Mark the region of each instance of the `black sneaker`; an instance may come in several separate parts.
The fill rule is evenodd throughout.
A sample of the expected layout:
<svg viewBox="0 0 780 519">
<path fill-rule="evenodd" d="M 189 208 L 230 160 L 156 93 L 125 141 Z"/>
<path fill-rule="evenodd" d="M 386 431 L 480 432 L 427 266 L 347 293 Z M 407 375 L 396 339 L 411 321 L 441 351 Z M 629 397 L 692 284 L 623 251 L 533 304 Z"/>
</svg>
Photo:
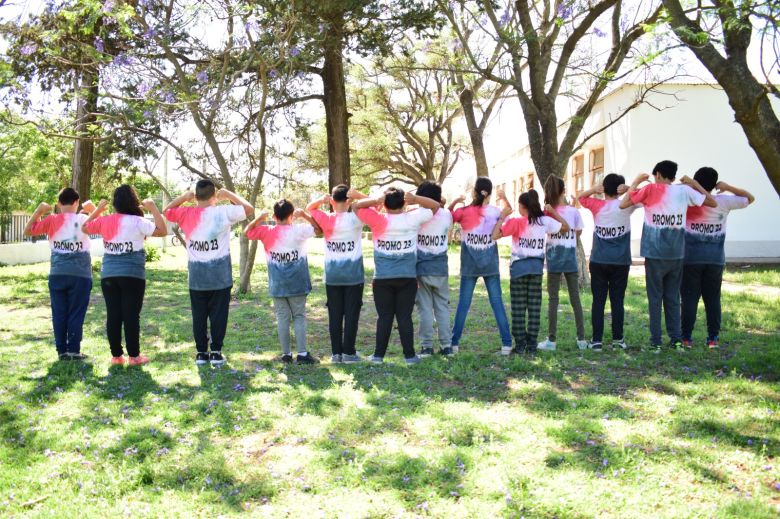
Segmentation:
<svg viewBox="0 0 780 519">
<path fill-rule="evenodd" d="M 598 341 L 593 341 L 589 343 L 588 348 L 592 350 L 593 351 L 599 352 L 603 351 L 603 346 L 602 342 Z"/>
<path fill-rule="evenodd" d="M 520 347 L 516 346 L 512 348 L 511 353 L 512 354 L 521 355 L 527 352 L 525 347 Z"/>
<path fill-rule="evenodd" d="M 70 358 L 71 361 L 82 361 L 87 360 L 88 356 L 79 352 L 72 352 L 67 354 Z"/>
<path fill-rule="evenodd" d="M 679 352 L 683 352 L 687 350 L 686 349 L 681 340 L 671 340 L 669 344 L 669 348 L 675 350 Z"/>
<path fill-rule="evenodd" d="M 61 361 L 68 361 L 72 360 L 70 355 L 66 353 L 62 353 L 58 354 L 58 360 Z"/>
<path fill-rule="evenodd" d="M 440 350 L 440 354 L 444 356 L 450 356 L 454 354 L 454 353 L 451 347 L 445 347 L 447 348 L 443 348 Z M 422 357 L 423 356 L 421 352 L 420 357 Z"/>
<path fill-rule="evenodd" d="M 650 346 L 650 350 L 649 351 L 655 354 L 660 354 L 662 350 L 662 346 L 659 344 L 655 344 Z"/>
<path fill-rule="evenodd" d="M 318 364 L 319 360 L 309 353 L 305 355 L 298 354 L 296 357 L 296 364 L 302 365 L 303 364 Z"/>
<path fill-rule="evenodd" d="M 196 365 L 203 365 L 208 364 L 209 360 L 209 356 L 208 353 L 200 352 L 199 351 L 196 355 L 195 360 Z"/>
<path fill-rule="evenodd" d="M 220 366 L 226 363 L 226 359 L 220 351 L 212 351 L 209 356 L 209 360 L 212 366 Z"/>
<path fill-rule="evenodd" d="M 434 353 L 433 348 L 429 347 L 426 347 L 421 349 L 419 356 L 422 358 L 429 357 L 433 355 Z"/>
<path fill-rule="evenodd" d="M 283 354 L 281 357 L 281 362 L 285 364 L 290 364 L 293 362 L 293 358 L 291 354 Z"/>
</svg>

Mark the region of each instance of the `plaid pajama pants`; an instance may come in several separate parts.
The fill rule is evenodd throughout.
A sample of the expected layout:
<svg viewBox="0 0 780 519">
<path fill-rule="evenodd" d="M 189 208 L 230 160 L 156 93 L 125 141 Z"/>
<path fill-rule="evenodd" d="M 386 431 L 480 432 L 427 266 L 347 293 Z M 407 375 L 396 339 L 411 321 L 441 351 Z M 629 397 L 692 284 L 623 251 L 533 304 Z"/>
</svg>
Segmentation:
<svg viewBox="0 0 780 519">
<path fill-rule="evenodd" d="M 542 295 L 542 275 L 526 275 L 526 276 L 511 278 L 510 286 L 512 328 L 512 334 L 515 340 L 516 349 L 522 350 L 526 349 L 532 351 L 536 349 L 540 323 Z"/>
</svg>

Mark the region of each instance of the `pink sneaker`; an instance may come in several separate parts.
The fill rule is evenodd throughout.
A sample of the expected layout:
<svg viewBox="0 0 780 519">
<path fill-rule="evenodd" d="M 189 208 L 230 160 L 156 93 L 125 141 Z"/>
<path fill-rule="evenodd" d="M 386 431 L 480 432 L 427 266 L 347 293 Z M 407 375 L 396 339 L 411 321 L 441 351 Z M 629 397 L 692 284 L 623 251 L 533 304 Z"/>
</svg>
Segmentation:
<svg viewBox="0 0 780 519">
<path fill-rule="evenodd" d="M 112 357 L 111 360 L 111 364 L 114 365 L 124 365 L 125 361 L 125 359 L 122 355 L 118 357 Z"/>
<path fill-rule="evenodd" d="M 129 360 L 129 365 L 133 366 L 137 366 L 144 365 L 150 362 L 150 360 L 147 356 L 140 355 L 136 357 L 130 357 Z"/>
</svg>

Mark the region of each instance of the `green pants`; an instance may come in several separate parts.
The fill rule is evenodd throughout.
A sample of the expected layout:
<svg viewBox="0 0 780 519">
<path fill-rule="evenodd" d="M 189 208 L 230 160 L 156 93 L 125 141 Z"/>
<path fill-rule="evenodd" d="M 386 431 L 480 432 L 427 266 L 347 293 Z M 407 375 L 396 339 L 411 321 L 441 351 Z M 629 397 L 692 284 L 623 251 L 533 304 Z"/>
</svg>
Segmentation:
<svg viewBox="0 0 780 519">
<path fill-rule="evenodd" d="M 548 272 L 547 278 L 548 302 L 548 337 L 550 341 L 555 341 L 557 333 L 557 325 L 559 298 L 559 293 L 561 281 L 561 276 L 565 277 L 569 295 L 570 303 L 574 313 L 576 328 L 577 340 L 583 340 L 585 336 L 584 327 L 583 309 L 580 301 L 578 281 L 578 272 L 556 273 Z"/>
<path fill-rule="evenodd" d="M 526 349 L 535 350 L 540 326 L 540 319 L 542 296 L 542 275 L 526 275 L 526 276 L 511 278 L 510 283 L 511 314 L 512 322 L 512 334 L 514 338 L 516 348 L 520 350 Z"/>
</svg>

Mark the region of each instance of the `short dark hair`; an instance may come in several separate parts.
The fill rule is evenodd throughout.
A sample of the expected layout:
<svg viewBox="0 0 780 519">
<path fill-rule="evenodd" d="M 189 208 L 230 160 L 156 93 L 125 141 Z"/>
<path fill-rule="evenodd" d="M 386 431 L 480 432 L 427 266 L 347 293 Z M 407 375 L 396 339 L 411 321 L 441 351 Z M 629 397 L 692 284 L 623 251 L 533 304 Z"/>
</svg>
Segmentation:
<svg viewBox="0 0 780 519">
<path fill-rule="evenodd" d="M 117 213 L 139 216 L 143 216 L 143 212 L 140 206 L 140 201 L 135 189 L 131 186 L 126 184 L 122 184 L 114 190 L 112 204 Z"/>
<path fill-rule="evenodd" d="M 210 199 L 215 196 L 216 192 L 216 186 L 214 182 L 208 179 L 201 179 L 196 183 L 195 190 L 195 195 L 197 200 L 202 201 L 206 201 Z"/>
<path fill-rule="evenodd" d="M 78 192 L 74 189 L 70 187 L 66 187 L 61 190 L 58 195 L 58 202 L 62 205 L 71 205 L 76 202 L 80 199 Z"/>
<path fill-rule="evenodd" d="M 604 177 L 602 185 L 603 185 L 605 195 L 616 196 L 618 193 L 618 186 L 625 184 L 625 178 L 622 176 L 614 173 L 610 173 Z"/>
<path fill-rule="evenodd" d="M 655 165 L 653 169 L 653 175 L 660 174 L 664 178 L 668 180 L 673 180 L 675 179 L 678 167 L 677 163 L 670 160 L 663 160 Z"/>
<path fill-rule="evenodd" d="M 347 194 L 349 190 L 348 186 L 344 184 L 339 184 L 332 189 L 331 198 L 336 202 L 345 202 L 348 198 Z"/>
<path fill-rule="evenodd" d="M 282 221 L 286 220 L 289 216 L 293 214 L 294 210 L 293 203 L 286 199 L 281 199 L 274 204 L 273 209 L 274 215 L 277 220 Z"/>
<path fill-rule="evenodd" d="M 416 194 L 420 196 L 428 198 L 437 202 L 437 203 L 441 203 L 441 198 L 442 190 L 441 185 L 434 181 L 425 180 L 418 186 Z"/>
<path fill-rule="evenodd" d="M 694 175 L 694 179 L 708 192 L 713 190 L 718 182 L 718 172 L 714 168 L 710 167 L 701 167 Z"/>
<path fill-rule="evenodd" d="M 385 207 L 390 210 L 395 210 L 403 208 L 405 203 L 405 192 L 401 189 L 393 187 L 389 187 L 384 193 L 385 198 L 384 203 Z"/>
</svg>

